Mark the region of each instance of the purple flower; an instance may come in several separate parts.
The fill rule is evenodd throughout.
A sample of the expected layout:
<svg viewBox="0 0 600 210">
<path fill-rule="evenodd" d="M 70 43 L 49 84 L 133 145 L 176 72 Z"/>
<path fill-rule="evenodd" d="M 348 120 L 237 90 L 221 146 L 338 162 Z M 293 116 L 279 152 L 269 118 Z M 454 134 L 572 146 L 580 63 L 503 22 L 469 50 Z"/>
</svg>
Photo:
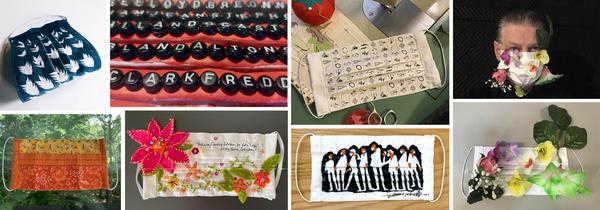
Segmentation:
<svg viewBox="0 0 600 210">
<path fill-rule="evenodd" d="M 494 149 L 488 152 L 488 156 L 489 156 L 493 157 L 499 161 L 504 162 L 509 162 L 511 161 L 518 156 L 518 146 L 516 143 L 512 143 L 500 141 L 498 142 L 497 142 Z"/>
<path fill-rule="evenodd" d="M 501 60 L 504 61 L 505 65 L 509 65 L 510 61 L 509 51 L 511 50 L 503 50 L 500 56 Z"/>
</svg>

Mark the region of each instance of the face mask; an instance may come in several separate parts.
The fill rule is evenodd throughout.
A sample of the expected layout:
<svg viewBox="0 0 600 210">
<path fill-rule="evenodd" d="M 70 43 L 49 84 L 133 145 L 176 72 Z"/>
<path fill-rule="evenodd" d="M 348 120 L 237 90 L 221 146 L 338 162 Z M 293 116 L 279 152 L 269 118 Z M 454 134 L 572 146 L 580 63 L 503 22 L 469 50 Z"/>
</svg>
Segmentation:
<svg viewBox="0 0 600 210">
<path fill-rule="evenodd" d="M 17 94 L 21 101 L 25 102 L 34 97 L 42 95 L 46 92 L 56 88 L 62 84 L 71 80 L 76 76 L 81 76 L 88 72 L 96 71 L 100 68 L 101 62 L 98 54 L 94 47 L 80 34 L 69 25 L 65 17 L 59 16 L 47 16 L 32 21 L 26 24 L 12 33 L 9 38 L 9 42 L 11 46 L 12 62 L 13 70 L 15 74 Z"/>
<path fill-rule="evenodd" d="M 11 180 L 9 188 L 3 180 L 4 188 L 9 191 L 17 190 L 63 191 L 107 189 L 114 190 L 118 183 L 118 170 L 117 173 L 117 184 L 109 189 L 109 184 L 107 164 L 107 159 L 104 139 L 94 140 L 50 140 L 18 139 L 10 137 L 4 144 L 3 150 L 2 171 L 2 177 L 4 177 L 4 155 L 8 141 L 13 140 L 13 152 Z"/>
<path fill-rule="evenodd" d="M 443 188 L 434 200 L 434 169 L 433 160 L 434 142 L 436 138 L 441 142 L 440 138 L 436 136 L 345 136 L 338 135 L 322 136 L 309 133 L 304 135 L 298 143 L 295 166 L 297 170 L 298 150 L 303 138 L 310 135 L 311 149 L 311 166 L 312 170 L 311 183 L 311 194 L 310 199 L 306 199 L 300 190 L 296 174 L 296 186 L 302 198 L 307 202 L 328 201 L 358 201 L 381 200 L 426 200 L 434 202 L 438 200 Z M 442 169 L 445 174 L 445 153 L 444 156 L 444 165 Z M 442 179 L 442 189 L 444 176 Z"/>
<path fill-rule="evenodd" d="M 536 160 L 537 157 L 534 148 L 519 147 L 517 151 L 518 156 L 509 161 L 505 161 L 499 160 L 497 163 L 499 168 L 501 168 L 500 174 L 501 180 L 509 180 L 515 170 L 519 170 L 521 175 L 525 176 L 542 172 L 548 164 Z M 461 182 L 461 191 L 466 199 L 468 192 L 464 191 L 465 182 L 464 175 L 470 173 L 465 170 L 468 162 L 467 159 L 472 152 L 473 156 L 473 161 L 472 166 L 474 170 L 477 169 L 481 158 L 496 147 L 475 146 L 470 148 L 463 163 Z M 569 163 L 566 148 L 560 148 L 557 153 L 558 157 L 553 158 L 551 162 L 558 166 L 560 166 L 564 169 L 569 169 Z M 536 185 L 532 185 L 524 195 L 546 195 L 544 189 Z M 513 196 L 509 190 L 505 190 L 503 196 Z M 581 167 L 582 167 L 576 154 L 573 152 Z M 526 157 L 532 158 L 532 161 L 528 161 Z M 563 161 L 559 163 L 558 158 L 559 158 Z M 473 171 L 472 176 L 476 175 Z"/>
<path fill-rule="evenodd" d="M 505 92 L 508 90 L 512 90 L 512 86 L 505 83 L 506 78 L 514 86 L 517 96 L 521 97 L 526 95 L 526 91 L 535 85 L 542 85 L 550 83 L 563 76 L 561 75 L 553 75 L 545 64 L 549 63 L 549 57 L 546 50 L 535 51 L 531 52 L 520 52 L 514 49 L 507 49 L 501 51 L 501 61 L 499 62 L 497 70 L 493 73 L 491 82 L 493 87 L 500 88 Z"/>
<path fill-rule="evenodd" d="M 308 54 L 308 59 L 311 82 L 317 114 L 312 116 L 319 118 L 329 113 L 356 105 L 387 98 L 406 95 L 443 86 L 424 33 L 411 33 L 368 42 L 341 47 L 321 52 Z"/>
<path fill-rule="evenodd" d="M 174 121 L 173 118 L 162 130 L 155 120 L 151 120 L 147 130 L 138 130 L 128 131 L 129 136 L 142 146 L 131 156 L 131 163 L 138 164 L 136 175 L 143 171 L 142 185 L 136 180 L 142 199 L 160 197 L 221 196 L 236 196 L 242 204 L 249 197 L 265 198 L 271 200 L 275 199 L 277 185 L 281 174 L 284 148 L 281 138 L 277 132 L 266 134 L 234 133 L 197 133 L 177 132 L 173 131 Z M 275 153 L 278 142 L 281 149 L 279 154 Z M 275 177 L 275 168 L 278 172 Z"/>
</svg>

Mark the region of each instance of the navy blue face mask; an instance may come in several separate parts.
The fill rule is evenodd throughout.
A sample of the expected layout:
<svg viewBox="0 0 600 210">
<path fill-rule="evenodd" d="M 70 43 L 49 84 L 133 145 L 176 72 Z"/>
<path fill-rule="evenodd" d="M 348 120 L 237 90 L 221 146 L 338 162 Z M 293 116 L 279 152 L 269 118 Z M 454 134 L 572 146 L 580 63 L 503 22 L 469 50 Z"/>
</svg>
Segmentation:
<svg viewBox="0 0 600 210">
<path fill-rule="evenodd" d="M 91 43 L 69 25 L 65 17 L 59 16 L 49 16 L 34 20 L 28 24 L 39 26 L 13 32 L 9 38 L 9 42 L 11 46 L 12 62 L 13 69 L 15 74 L 17 94 L 21 101 L 25 102 L 34 97 L 42 95 L 51 90 L 56 88 L 77 76 L 81 76 L 88 72 L 97 71 L 101 66 L 101 62 L 98 54 Z"/>
</svg>

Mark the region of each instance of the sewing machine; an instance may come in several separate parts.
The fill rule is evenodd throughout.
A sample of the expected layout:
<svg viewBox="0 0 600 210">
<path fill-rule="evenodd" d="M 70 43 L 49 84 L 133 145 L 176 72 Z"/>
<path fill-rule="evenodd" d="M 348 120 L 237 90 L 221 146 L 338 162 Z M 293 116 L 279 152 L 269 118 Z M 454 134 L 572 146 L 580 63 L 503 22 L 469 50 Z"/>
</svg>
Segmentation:
<svg viewBox="0 0 600 210">
<path fill-rule="evenodd" d="M 365 32 L 371 39 L 376 38 L 382 38 L 379 36 L 372 37 L 376 34 L 372 33 L 373 26 L 386 36 L 392 36 L 422 30 L 429 30 L 436 31 L 443 25 L 444 32 L 448 33 L 449 9 L 449 1 L 445 0 L 363 0 L 361 5 L 361 1 L 336 1 L 336 5 L 339 9 Z"/>
</svg>

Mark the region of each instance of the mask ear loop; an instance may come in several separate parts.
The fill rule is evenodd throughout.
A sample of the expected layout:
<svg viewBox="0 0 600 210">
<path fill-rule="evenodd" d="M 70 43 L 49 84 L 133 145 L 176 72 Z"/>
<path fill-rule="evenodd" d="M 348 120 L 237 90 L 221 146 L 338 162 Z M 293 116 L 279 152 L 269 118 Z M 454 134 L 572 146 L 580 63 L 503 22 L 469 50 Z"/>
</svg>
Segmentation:
<svg viewBox="0 0 600 210">
<path fill-rule="evenodd" d="M 446 160 L 446 156 L 445 151 L 446 153 L 445 147 L 443 141 L 441 137 L 437 135 L 435 135 L 435 138 L 441 143 L 442 149 L 443 158 L 442 175 L 441 182 L 440 191 L 438 195 L 434 200 L 430 200 L 430 202 L 437 202 L 441 196 L 443 192 L 444 187 L 445 175 Z"/>
<path fill-rule="evenodd" d="M 315 118 L 318 119 L 320 119 L 324 117 L 324 115 L 318 115 L 314 113 L 313 112 L 309 105 L 304 96 L 302 96 L 303 100 L 304 100 L 304 104 L 309 113 Z M 296 68 L 300 69 L 300 66 L 303 60 L 306 60 L 308 55 L 304 55 L 298 62 L 298 67 Z M 302 71 L 298 71 L 298 76 L 300 79 L 302 72 Z M 300 92 L 302 92 L 301 89 Z"/>
<path fill-rule="evenodd" d="M 373 116 L 376 117 L 379 126 L 382 122 L 382 118 L 381 115 L 377 112 L 376 108 L 373 102 L 369 102 L 370 106 L 371 104 L 372 109 L 371 113 L 368 115 L 367 119 L 367 123 L 370 125 L 372 125 L 370 120 Z"/>
<path fill-rule="evenodd" d="M 398 118 L 395 112 L 396 111 L 394 111 L 390 109 L 390 110 L 387 111 L 382 118 L 383 119 L 383 123 L 386 125 L 393 125 L 397 124 Z M 394 120 L 392 124 L 391 124 L 387 122 L 388 116 L 393 116 L 394 118 Z"/>
<path fill-rule="evenodd" d="M 116 174 L 116 182 L 114 186 L 109 188 L 108 190 L 111 191 L 115 190 L 117 187 L 119 183 L 119 168 L 117 163 L 117 166 L 115 170 Z M 107 149 L 109 157 L 111 157 L 111 153 L 109 149 L 108 151 Z M 110 166 L 110 160 L 108 165 Z M 109 140 L 110 142 L 110 137 L 108 138 Z M 109 180 L 110 182 L 110 179 Z"/>
<path fill-rule="evenodd" d="M 147 198 L 144 198 L 143 189 L 139 181 L 138 177 L 141 171 L 141 169 L 140 164 L 137 164 L 136 172 L 135 175 L 135 179 L 138 190 L 140 194 L 143 198 L 144 200 Z"/>
<path fill-rule="evenodd" d="M 570 150 L 576 159 L 578 163 L 580 166 L 581 172 L 585 172 L 584 168 L 580 160 L 580 159 L 575 151 L 576 150 L 571 149 Z"/>
<path fill-rule="evenodd" d="M 315 136 L 315 134 L 313 133 L 306 133 L 300 138 L 297 144 L 295 157 L 294 166 L 295 183 L 297 191 L 298 191 L 301 198 L 307 202 L 313 202 L 310 200 L 305 197 L 300 189 L 298 181 L 298 159 L 300 146 L 303 140 L 306 136 Z"/>
<path fill-rule="evenodd" d="M 9 189 L 6 184 L 4 178 L 4 168 L 5 152 L 6 146 L 8 142 L 14 139 L 14 137 L 8 137 L 4 143 L 2 153 L 2 167 L 1 172 L 2 170 L 2 181 L 4 188 L 8 191 L 14 191 L 10 189 Z"/>
<path fill-rule="evenodd" d="M 467 199 L 467 194 L 464 189 L 464 178 L 466 165 L 468 158 L 473 151 L 475 147 L 473 146 L 472 145 L 469 149 L 469 150 L 464 159 L 461 171 L 461 178 L 460 182 L 461 182 L 460 186 L 462 194 L 465 199 Z"/>
<path fill-rule="evenodd" d="M 281 175 L 282 171 L 283 163 L 285 152 L 285 148 L 284 144 L 280 135 L 277 131 L 273 132 L 277 135 L 278 139 L 279 146 L 280 150 L 280 159 L 277 170 L 277 174 L 275 180 L 275 184 L 274 188 L 276 189 L 278 185 Z"/>
</svg>

